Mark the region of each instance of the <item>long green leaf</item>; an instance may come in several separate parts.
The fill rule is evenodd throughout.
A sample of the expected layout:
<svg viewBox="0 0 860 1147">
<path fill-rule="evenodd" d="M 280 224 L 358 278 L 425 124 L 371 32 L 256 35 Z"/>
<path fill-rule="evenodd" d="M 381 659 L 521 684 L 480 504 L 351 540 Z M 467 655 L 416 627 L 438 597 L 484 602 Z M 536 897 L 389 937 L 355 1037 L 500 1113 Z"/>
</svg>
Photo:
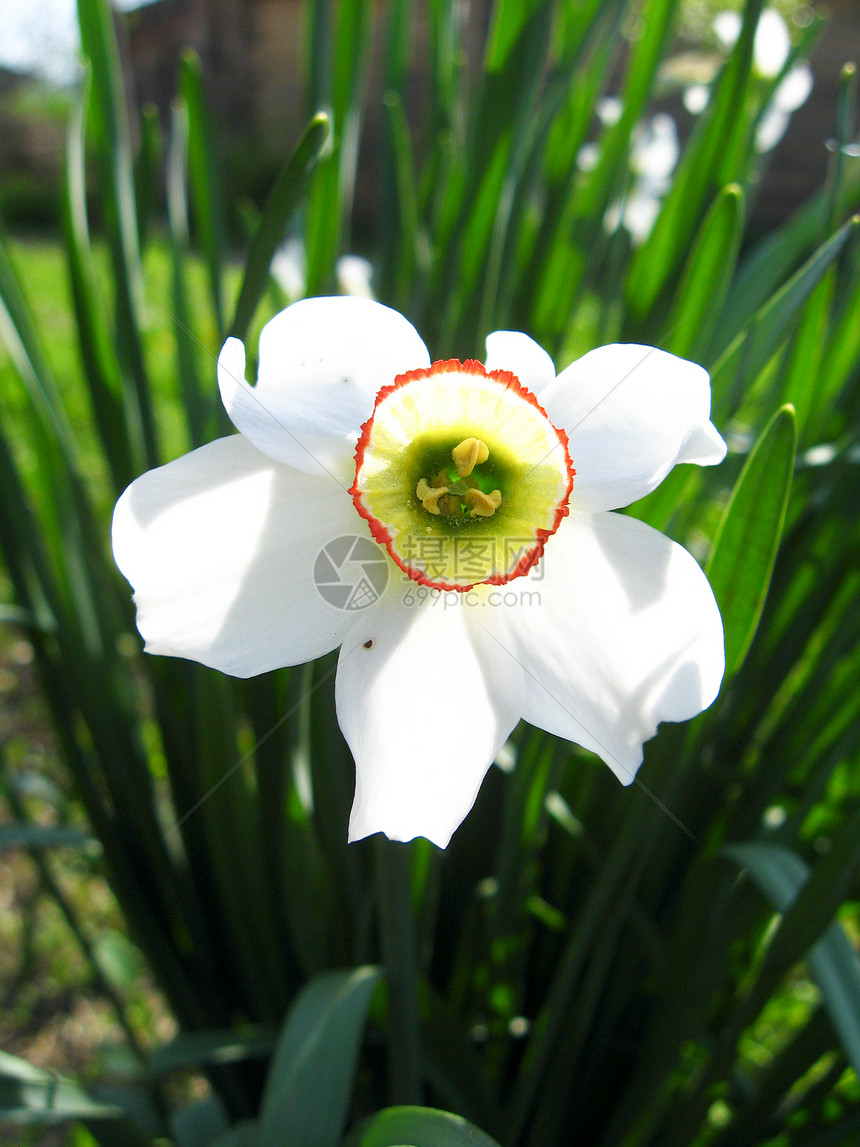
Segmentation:
<svg viewBox="0 0 860 1147">
<path fill-rule="evenodd" d="M 266 1056 L 271 1050 L 275 1041 L 271 1033 L 259 1028 L 249 1030 L 185 1032 L 178 1035 L 169 1043 L 155 1049 L 148 1058 L 149 1071 L 155 1076 L 169 1073 L 180 1069 L 209 1064 L 221 1065 Z"/>
<path fill-rule="evenodd" d="M 228 1131 L 211 1141 L 209 1147 L 259 1147 L 259 1126 L 257 1121 L 245 1120 L 234 1126 Z"/>
<path fill-rule="evenodd" d="M 830 267 L 807 301 L 788 351 L 782 384 L 782 401 L 793 406 L 796 413 L 799 439 L 803 442 L 813 406 L 825 411 L 828 403 L 821 400 L 820 392 L 825 385 L 831 398 L 833 393 L 832 382 L 821 377 L 820 365 L 829 341 L 827 336 L 835 286 L 835 267 Z"/>
<path fill-rule="evenodd" d="M 499 1147 L 498 1143 L 483 1132 L 457 1115 L 428 1108 L 414 1107 L 395 1107 L 384 1110 L 373 1117 L 348 1139 L 346 1147 L 403 1147 L 409 1145 L 419 1147 Z"/>
<path fill-rule="evenodd" d="M 680 264 L 706 204 L 711 201 L 719 186 L 737 178 L 737 173 L 718 173 L 726 154 L 733 149 L 733 137 L 744 128 L 742 111 L 747 97 L 754 35 L 764 0 L 749 0 L 745 7 L 743 28 L 733 51 L 722 72 L 706 111 L 700 119 L 678 167 L 672 185 L 650 236 L 631 261 L 625 296 L 632 314 L 641 321 L 652 310 L 666 284 Z"/>
<path fill-rule="evenodd" d="M 676 0 L 652 0 L 643 11 L 642 33 L 631 54 L 622 92 L 622 111 L 617 121 L 607 127 L 600 142 L 599 160 L 592 172 L 581 177 L 582 181 L 569 201 L 553 239 L 552 274 L 547 276 L 535 301 L 534 320 L 541 333 L 548 326 L 556 336 L 565 329 L 586 269 L 605 239 L 602 227 L 604 214 L 613 197 L 621 194 L 632 133 L 643 114 L 647 100 L 655 82 L 657 69 L 673 26 L 677 8 Z"/>
<path fill-rule="evenodd" d="M 841 227 L 752 318 L 744 329 L 722 355 L 712 370 L 712 384 L 715 408 L 724 414 L 732 411 L 744 386 L 753 381 L 768 362 L 790 330 L 799 312 L 823 276 L 841 252 L 860 222 L 860 217 L 855 216 Z"/>
<path fill-rule="evenodd" d="M 0 1051 L 0 1120 L 6 1119 L 18 1123 L 49 1123 L 75 1119 L 116 1119 L 123 1114 L 119 1108 L 93 1100 L 83 1088 L 50 1072 L 33 1067 L 23 1059 Z"/>
<path fill-rule="evenodd" d="M 737 184 L 730 184 L 720 192 L 704 219 L 686 264 L 666 322 L 667 337 L 661 345 L 673 354 L 704 362 L 703 357 L 731 282 L 743 227 L 743 192 Z"/>
<path fill-rule="evenodd" d="M 45 826 L 33 824 L 13 824 L 0 826 L 0 849 L 27 848 L 49 849 L 64 847 L 79 848 L 84 845 L 92 843 L 95 839 L 91 834 L 75 828 Z"/>
<path fill-rule="evenodd" d="M 283 238 L 287 223 L 300 204 L 311 174 L 329 138 L 330 126 L 329 116 L 320 112 L 312 119 L 294 152 L 281 171 L 270 193 L 247 259 L 244 276 L 235 313 L 229 329 L 232 336 L 244 340 L 256 309 L 266 287 L 272 257 Z"/>
<path fill-rule="evenodd" d="M 100 176 L 101 202 L 114 272 L 116 299 L 116 335 L 118 350 L 125 369 L 133 382 L 133 394 L 148 466 L 158 462 L 156 427 L 142 345 L 144 293 L 138 230 L 131 137 L 120 59 L 112 24 L 112 12 L 107 0 L 78 0 L 78 14 L 83 54 L 89 62 L 92 85 L 90 102 L 91 140 Z"/>
<path fill-rule="evenodd" d="M 337 1147 L 348 1111 L 356 1059 L 371 996 L 379 976 L 378 970 L 370 966 L 348 971 L 324 973 L 309 981 L 292 1007 L 279 1040 L 264 1093 L 260 1118 L 260 1147 Z"/>
<path fill-rule="evenodd" d="M 782 531 L 793 473 L 796 439 L 794 410 L 786 405 L 775 414 L 752 451 L 742 471 L 720 524 L 706 572 L 717 600 L 724 623 L 726 647 L 726 677 L 731 676 L 742 664 L 756 631 L 767 594 Z"/>
<path fill-rule="evenodd" d="M 85 119 L 88 102 L 89 82 L 87 75 L 79 97 L 72 109 L 67 130 L 65 177 L 63 189 L 63 218 L 66 258 L 69 270 L 79 343 L 94 417 L 114 481 L 115 493 L 120 493 L 145 463 L 145 452 L 139 422 L 134 419 L 134 408 L 129 409 L 122 373 L 112 334 L 105 317 L 105 305 L 95 271 L 87 215 L 86 156 Z"/>
<path fill-rule="evenodd" d="M 827 194 L 820 192 L 802 205 L 789 220 L 755 245 L 742 261 L 738 274 L 727 297 L 706 359 L 713 361 L 720 357 L 748 322 L 749 316 L 759 311 L 801 263 L 811 257 L 820 243 L 822 233 L 827 234 L 831 205 Z M 840 217 L 855 210 L 860 202 L 860 165 L 847 168 L 836 206 Z"/>
<path fill-rule="evenodd" d="M 208 270 L 211 297 L 219 336 L 224 333 L 224 312 L 222 270 L 226 249 L 226 223 L 221 191 L 223 182 L 217 170 L 215 140 L 204 93 L 202 67 L 198 56 L 194 52 L 186 51 L 181 58 L 179 88 L 187 109 L 188 121 L 188 168 L 194 219 Z"/>
<path fill-rule="evenodd" d="M 314 81 L 316 103 L 311 110 L 316 113 L 325 110 L 330 116 L 332 128 L 331 146 L 313 174 L 306 212 L 305 239 L 307 262 L 307 289 L 309 294 L 318 294 L 330 289 L 337 257 L 348 234 L 351 221 L 364 81 L 370 54 L 365 50 L 371 27 L 371 6 L 367 0 L 341 0 L 336 6 L 325 0 L 313 6 L 314 41 L 312 47 L 316 77 Z M 332 12 L 337 14 L 332 44 L 330 29 Z"/>
<path fill-rule="evenodd" d="M 189 136 L 190 131 L 187 102 L 177 98 L 172 111 L 170 138 L 166 166 L 167 216 L 172 260 L 172 315 L 176 347 L 178 372 L 190 442 L 194 446 L 202 445 L 211 438 L 214 427 L 209 425 L 210 405 L 203 396 L 196 360 L 196 339 L 193 333 L 189 298 L 187 269 L 189 246 L 189 233 L 187 191 Z M 220 280 L 210 264 L 210 283 L 212 291 L 220 291 Z M 209 386 L 206 393 L 214 398 L 214 388 Z M 219 333 L 222 324 L 219 316 Z"/>
<path fill-rule="evenodd" d="M 860 1071 L 860 964 L 842 925 L 837 921 L 828 926 L 822 938 L 808 951 L 807 959 L 810 971 L 821 990 L 824 1002 L 854 1069 Z M 726 845 L 721 852 L 749 871 L 762 891 L 778 911 L 786 914 L 810 880 L 810 868 L 798 855 L 783 846 L 765 842 Z"/>
<path fill-rule="evenodd" d="M 212 1095 L 196 1103 L 181 1107 L 172 1114 L 170 1121 L 172 1136 L 176 1143 L 176 1147 L 208 1147 L 222 1136 L 229 1134 L 229 1124 L 223 1104 L 217 1095 Z"/>
</svg>

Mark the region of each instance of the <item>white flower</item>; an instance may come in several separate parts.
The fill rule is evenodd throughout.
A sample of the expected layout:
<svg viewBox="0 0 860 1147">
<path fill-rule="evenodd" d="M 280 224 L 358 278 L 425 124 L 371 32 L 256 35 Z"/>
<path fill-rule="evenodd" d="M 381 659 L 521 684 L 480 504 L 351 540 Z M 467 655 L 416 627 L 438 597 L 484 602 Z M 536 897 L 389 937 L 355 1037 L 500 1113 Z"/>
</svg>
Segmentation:
<svg viewBox="0 0 860 1147">
<path fill-rule="evenodd" d="M 366 298 L 373 298 L 372 282 L 373 266 L 369 260 L 361 256 L 349 254 L 338 257 L 335 270 L 338 294 Z"/>
<path fill-rule="evenodd" d="M 685 108 L 691 115 L 699 115 L 706 109 L 710 96 L 710 89 L 706 84 L 698 82 L 691 85 L 685 89 L 682 96 L 682 100 Z"/>
<path fill-rule="evenodd" d="M 614 96 L 605 97 L 598 101 L 596 108 L 596 113 L 601 122 L 607 126 L 612 126 L 619 120 L 623 111 L 623 104 L 622 100 Z"/>
<path fill-rule="evenodd" d="M 313 659 L 340 646 L 336 688 L 337 717 L 356 761 L 357 781 L 349 839 L 377 832 L 405 841 L 421 834 L 443 847 L 471 807 L 485 773 L 520 718 L 597 752 L 625 785 L 632 781 L 657 722 L 686 720 L 712 703 L 724 668 L 722 625 L 710 587 L 695 560 L 677 544 L 631 517 L 608 512 L 644 497 L 679 461 L 707 465 L 721 461 L 726 446 L 709 420 L 710 388 L 705 370 L 659 350 L 627 344 L 595 349 L 557 375 L 549 356 L 524 333 L 498 332 L 488 337 L 486 363 L 433 363 L 418 333 L 400 314 L 368 299 L 328 298 L 296 302 L 267 324 L 260 339 L 258 384 L 244 381 L 245 349 L 235 338 L 225 343 L 217 366 L 222 399 L 239 434 L 217 440 L 136 480 L 118 501 L 112 529 L 115 558 L 135 589 L 139 626 L 149 652 L 187 657 L 241 678 Z"/>
<path fill-rule="evenodd" d="M 784 134 L 790 121 L 791 114 L 805 103 L 813 87 L 813 76 L 808 64 L 802 63 L 792 68 L 777 86 L 765 111 L 756 128 L 755 144 L 758 152 L 767 152 L 777 144 Z"/>
<path fill-rule="evenodd" d="M 306 280 L 306 259 L 304 245 L 301 239 L 293 237 L 284 241 L 275 252 L 270 265 L 270 272 L 288 300 L 299 300 L 305 294 Z"/>
<path fill-rule="evenodd" d="M 636 178 L 624 200 L 610 205 L 605 218 L 605 227 L 610 233 L 622 224 L 630 234 L 634 244 L 639 245 L 649 236 L 659 213 L 663 198 L 670 185 L 670 178 L 678 159 L 680 150 L 675 122 L 669 114 L 659 113 L 649 120 L 637 125 L 632 135 L 630 165 Z"/>
<path fill-rule="evenodd" d="M 306 267 L 306 256 L 304 244 L 300 238 L 293 237 L 284 241 L 274 254 L 270 266 L 270 272 L 288 300 L 293 301 L 300 299 L 305 295 L 307 274 Z M 373 298 L 372 282 L 373 268 L 369 260 L 361 256 L 346 253 L 338 258 L 335 265 L 336 288 L 339 294 L 368 298 Z"/>
<path fill-rule="evenodd" d="M 677 131 L 674 119 L 666 113 L 658 113 L 645 123 L 638 125 L 633 134 L 631 157 L 631 167 L 638 176 L 662 190 L 666 190 L 680 153 Z"/>
</svg>

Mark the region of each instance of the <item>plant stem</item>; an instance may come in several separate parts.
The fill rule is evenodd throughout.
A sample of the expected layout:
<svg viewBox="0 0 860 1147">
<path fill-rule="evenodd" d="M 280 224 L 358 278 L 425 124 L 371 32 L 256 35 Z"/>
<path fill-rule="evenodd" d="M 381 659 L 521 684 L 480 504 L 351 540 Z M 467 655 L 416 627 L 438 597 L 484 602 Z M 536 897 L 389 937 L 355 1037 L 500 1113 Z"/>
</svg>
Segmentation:
<svg viewBox="0 0 860 1147">
<path fill-rule="evenodd" d="M 376 849 L 376 863 L 381 945 L 388 989 L 388 1072 L 390 1104 L 421 1104 L 423 1097 L 423 1070 L 418 990 L 418 974 L 414 911 L 410 891 L 413 854 L 411 846 L 379 838 Z"/>
</svg>

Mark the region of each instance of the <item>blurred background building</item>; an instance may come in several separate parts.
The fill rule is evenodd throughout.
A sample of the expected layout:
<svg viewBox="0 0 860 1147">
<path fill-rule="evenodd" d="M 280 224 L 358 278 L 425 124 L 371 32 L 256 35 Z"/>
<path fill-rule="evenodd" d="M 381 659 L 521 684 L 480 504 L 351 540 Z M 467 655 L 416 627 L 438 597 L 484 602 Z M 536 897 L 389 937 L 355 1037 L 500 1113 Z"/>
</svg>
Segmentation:
<svg viewBox="0 0 860 1147">
<path fill-rule="evenodd" d="M 219 144 L 229 177 L 239 191 L 262 199 L 279 162 L 293 145 L 313 109 L 308 106 L 304 57 L 307 3 L 298 0 L 121 0 L 117 13 L 129 98 L 140 106 L 153 103 L 167 126 L 183 49 L 192 47 L 201 59 Z M 0 5 L 0 210 L 9 223 L 29 212 L 33 223 L 49 218 L 55 209 L 68 87 L 77 75 L 74 0 L 42 0 L 39 5 L 17 5 L 5 0 Z M 755 230 L 772 227 L 821 184 L 829 159 L 827 142 L 835 132 L 835 108 L 840 69 L 847 60 L 860 58 L 860 4 L 855 0 L 828 0 L 829 21 L 811 59 L 815 80 L 811 96 L 794 114 L 786 135 L 770 158 L 765 183 L 755 207 Z M 370 169 L 379 132 L 382 92 L 380 69 L 373 66 L 387 23 L 387 2 L 376 7 L 362 145 Z M 420 106 L 423 56 L 421 4 L 416 4 L 411 84 L 413 107 Z M 676 117 L 682 142 L 693 122 L 676 89 L 658 100 L 657 109 Z M 479 43 L 491 0 L 473 0 L 467 7 L 472 42 Z M 375 189 L 359 172 L 356 201 L 357 216 L 374 209 Z M 680 53 L 714 51 L 706 46 L 680 42 Z M 798 19 L 808 18 L 809 9 L 799 4 Z M 32 76 L 40 78 L 36 94 Z M 715 12 L 722 5 L 708 1 Z"/>
</svg>

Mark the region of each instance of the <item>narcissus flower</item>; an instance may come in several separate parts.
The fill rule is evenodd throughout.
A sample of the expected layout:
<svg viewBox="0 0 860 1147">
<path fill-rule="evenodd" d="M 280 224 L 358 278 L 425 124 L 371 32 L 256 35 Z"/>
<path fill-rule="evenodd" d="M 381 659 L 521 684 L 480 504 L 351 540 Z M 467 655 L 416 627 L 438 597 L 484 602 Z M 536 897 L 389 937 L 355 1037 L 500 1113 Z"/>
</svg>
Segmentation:
<svg viewBox="0 0 860 1147">
<path fill-rule="evenodd" d="M 695 560 L 681 547 L 634 518 L 614 513 L 653 490 L 677 463 L 715 464 L 726 448 L 709 419 L 710 388 L 704 369 L 654 348 L 623 344 L 595 349 L 557 375 L 550 357 L 522 332 L 498 332 L 488 337 L 486 361 L 431 361 L 425 345 L 405 317 L 368 299 L 326 298 L 300 301 L 276 316 L 261 332 L 257 385 L 246 383 L 244 346 L 228 339 L 217 364 L 222 399 L 238 434 L 217 440 L 136 480 L 117 503 L 112 530 L 116 561 L 135 589 L 138 624 L 148 652 L 189 658 L 242 678 L 313 659 L 340 646 L 336 685 L 337 718 L 356 761 L 357 782 L 349 833 L 354 840 L 378 831 L 401 841 L 421 835 L 444 847 L 473 804 L 483 776 L 520 718 L 596 752 L 627 785 L 642 761 L 642 746 L 663 720 L 684 721 L 712 703 L 724 669 L 722 625 L 710 587 Z"/>
</svg>

